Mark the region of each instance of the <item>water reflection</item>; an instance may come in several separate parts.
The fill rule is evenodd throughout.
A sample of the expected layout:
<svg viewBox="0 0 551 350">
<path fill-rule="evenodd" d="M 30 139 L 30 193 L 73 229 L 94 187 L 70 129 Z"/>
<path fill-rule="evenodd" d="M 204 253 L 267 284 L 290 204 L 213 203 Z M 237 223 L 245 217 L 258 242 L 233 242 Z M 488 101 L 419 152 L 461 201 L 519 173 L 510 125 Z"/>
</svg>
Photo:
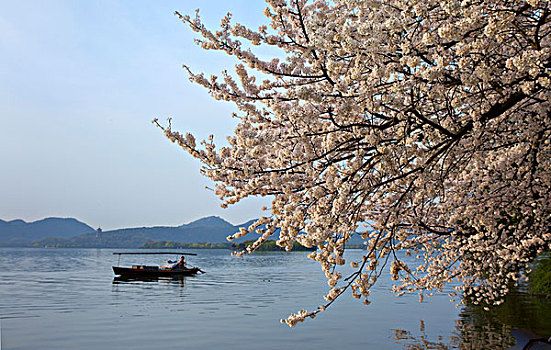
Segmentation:
<svg viewBox="0 0 551 350">
<path fill-rule="evenodd" d="M 486 311 L 479 305 L 468 305 L 463 308 L 456 323 L 455 331 L 448 337 L 439 336 L 435 340 L 425 329 L 424 321 L 420 320 L 419 331 L 394 329 L 394 339 L 406 349 L 508 349 L 515 345 L 515 339 L 512 331 L 519 329 L 526 329 L 545 337 L 551 336 L 551 299 L 528 294 L 525 290 L 517 289 L 509 294 L 502 305 Z"/>
<path fill-rule="evenodd" d="M 184 286 L 185 282 L 185 276 L 165 276 L 161 277 L 155 276 L 115 276 L 113 279 L 113 284 L 121 284 L 139 282 L 157 282 L 167 284 L 173 284 L 177 285 Z"/>
<path fill-rule="evenodd" d="M 463 320 L 478 327 L 488 324 L 501 324 L 508 325 L 514 328 L 522 328 L 527 329 L 535 333 L 549 336 L 551 332 L 551 299 L 545 297 L 528 294 L 526 290 L 520 289 L 512 291 L 505 299 L 504 303 L 498 307 L 493 308 L 485 312 L 481 306 L 469 305 L 464 308 L 459 316 Z"/>
<path fill-rule="evenodd" d="M 112 278 L 113 250 L 83 249 L 25 249 L 0 248 L 0 319 L 2 323 L 2 348 L 17 349 L 73 349 L 77 343 L 80 350 L 109 348 L 116 343 L 125 348 L 149 350 L 156 347 L 177 348 L 184 344 L 186 349 L 215 349 L 240 350 L 262 338 L 262 348 L 267 350 L 300 347 L 305 350 L 338 347 L 348 349 L 432 349 L 469 348 L 477 349 L 508 348 L 513 342 L 511 330 L 525 328 L 542 335 L 551 336 L 551 299 L 533 298 L 523 295 L 511 296 L 505 305 L 488 313 L 473 305 L 458 309 L 448 302 L 447 290 L 420 304 L 414 294 L 397 298 L 389 293 L 393 282 L 384 274 L 373 292 L 374 303 L 366 309 L 349 296 L 344 296 L 335 307 L 294 329 L 279 324 L 278 320 L 301 307 L 314 308 L 328 288 L 318 264 L 306 258 L 306 253 L 264 253 L 238 259 L 221 250 L 203 250 L 190 262 L 205 269 L 208 274 L 181 278 Z M 159 263 L 156 256 L 145 256 L 141 263 L 151 265 Z M 348 252 L 350 260 L 361 259 L 362 250 Z"/>
<path fill-rule="evenodd" d="M 446 340 L 440 336 L 435 340 L 431 340 L 424 329 L 424 327 L 420 327 L 420 334 L 414 335 L 411 331 L 394 329 L 394 339 L 399 343 L 403 344 L 404 349 L 414 350 L 421 349 L 437 349 L 441 350 L 454 349 L 507 349 L 514 345 L 515 341 L 512 335 L 510 326 L 506 325 L 486 325 L 481 327 L 477 327 L 462 320 L 458 320 L 455 332 Z"/>
</svg>

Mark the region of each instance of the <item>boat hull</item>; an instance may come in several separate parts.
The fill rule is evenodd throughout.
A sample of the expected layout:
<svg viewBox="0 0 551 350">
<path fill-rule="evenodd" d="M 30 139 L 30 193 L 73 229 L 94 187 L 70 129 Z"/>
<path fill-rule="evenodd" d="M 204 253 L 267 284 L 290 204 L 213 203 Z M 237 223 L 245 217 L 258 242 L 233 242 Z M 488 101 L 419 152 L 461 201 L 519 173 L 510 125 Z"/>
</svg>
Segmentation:
<svg viewBox="0 0 551 350">
<path fill-rule="evenodd" d="M 179 269 L 160 269 L 156 267 L 143 266 L 130 268 L 124 267 L 112 266 L 115 275 L 131 277 L 139 276 L 142 277 L 162 277 L 181 276 L 185 276 L 194 275 L 201 271 L 198 267 Z"/>
</svg>

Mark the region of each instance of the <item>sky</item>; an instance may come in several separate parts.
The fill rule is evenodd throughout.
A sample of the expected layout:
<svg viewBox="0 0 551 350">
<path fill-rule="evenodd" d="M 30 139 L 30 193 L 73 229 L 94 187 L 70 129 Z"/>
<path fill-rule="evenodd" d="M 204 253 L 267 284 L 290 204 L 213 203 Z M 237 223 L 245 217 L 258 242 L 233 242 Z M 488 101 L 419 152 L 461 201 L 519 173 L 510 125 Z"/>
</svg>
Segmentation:
<svg viewBox="0 0 551 350">
<path fill-rule="evenodd" d="M 236 224 L 261 216 L 260 208 L 267 199 L 249 199 L 227 209 L 220 208 L 220 200 L 204 186 L 213 187 L 212 182 L 199 174 L 200 163 L 167 139 L 151 122 L 153 118 L 173 118 L 173 129 L 194 133 L 199 140 L 212 133 L 221 142 L 234 131 L 236 121 L 230 116 L 234 109 L 231 104 L 213 100 L 204 88 L 189 82 L 187 74 L 181 67 L 184 63 L 195 71 L 216 74 L 225 69 L 232 69 L 236 61 L 220 52 L 203 51 L 192 42 L 198 36 L 174 16 L 174 11 L 191 14 L 199 7 L 203 21 L 211 28 L 215 28 L 226 13 L 231 12 L 235 21 L 255 27 L 267 23 L 263 13 L 266 4 L 260 0 L 236 0 L 124 1 L 21 0 L 0 2 L 0 219 L 33 221 L 48 217 L 73 217 L 90 225 L 108 230 L 116 228 L 182 224 L 213 214 Z"/>
</svg>

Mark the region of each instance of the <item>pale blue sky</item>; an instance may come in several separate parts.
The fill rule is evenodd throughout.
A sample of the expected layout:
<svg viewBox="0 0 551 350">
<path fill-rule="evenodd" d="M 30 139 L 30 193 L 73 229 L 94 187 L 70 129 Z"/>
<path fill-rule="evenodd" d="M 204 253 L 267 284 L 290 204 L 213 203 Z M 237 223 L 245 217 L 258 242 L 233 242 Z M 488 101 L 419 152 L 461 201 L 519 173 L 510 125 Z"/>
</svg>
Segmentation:
<svg viewBox="0 0 551 350">
<path fill-rule="evenodd" d="M 173 126 L 182 131 L 190 131 L 202 138 L 213 132 L 220 141 L 233 131 L 235 122 L 231 117 L 232 105 L 211 99 L 205 89 L 190 83 L 181 65 L 186 63 L 196 70 L 214 74 L 234 66 L 232 59 L 219 53 L 201 51 L 193 42 L 195 34 L 174 16 L 173 12 L 192 13 L 199 7 L 204 21 L 212 27 L 217 25 L 225 12 L 232 11 L 235 20 L 255 27 L 266 22 L 262 12 L 266 5 L 262 0 L 195 1 L 116 1 L 108 0 L 90 1 L 21 0 L 0 2 L 0 219 L 9 220 L 19 218 L 30 221 L 50 216 L 75 217 L 95 227 L 100 225 L 105 229 L 124 227 L 160 225 L 177 225 L 208 215 L 218 215 L 233 223 L 240 223 L 260 215 L 259 207 L 264 200 L 249 200 L 228 209 L 221 209 L 216 195 L 203 188 L 211 182 L 199 174 L 200 164 L 168 140 L 150 123 L 153 118 L 174 117 Z"/>
</svg>

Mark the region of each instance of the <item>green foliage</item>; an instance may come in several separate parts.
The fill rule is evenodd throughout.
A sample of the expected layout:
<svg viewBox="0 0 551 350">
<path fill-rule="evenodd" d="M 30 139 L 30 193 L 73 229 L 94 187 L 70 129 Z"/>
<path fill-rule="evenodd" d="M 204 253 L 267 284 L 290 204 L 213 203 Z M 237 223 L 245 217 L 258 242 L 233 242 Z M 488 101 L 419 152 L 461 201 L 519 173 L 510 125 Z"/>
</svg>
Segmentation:
<svg viewBox="0 0 551 350">
<path fill-rule="evenodd" d="M 268 240 L 265 242 L 256 249 L 256 251 L 283 251 L 286 249 L 278 246 L 277 245 L 275 240 Z M 233 245 L 231 249 L 238 250 L 243 250 L 247 247 L 251 245 L 256 241 L 252 240 L 247 240 L 245 242 Z M 307 248 L 303 246 L 296 242 L 293 245 L 293 251 L 313 251 L 317 248 Z"/>
<path fill-rule="evenodd" d="M 551 255 L 549 254 L 538 259 L 534 265 L 534 269 L 530 275 L 529 283 L 530 289 L 533 293 L 546 295 L 551 297 Z"/>
<path fill-rule="evenodd" d="M 254 240 L 249 240 L 242 243 L 232 243 L 228 242 L 220 243 L 212 243 L 208 242 L 198 243 L 187 243 L 183 242 L 159 240 L 159 241 L 148 239 L 140 235 L 113 235 L 105 234 L 98 238 L 93 234 L 75 237 L 71 239 L 57 238 L 48 238 L 31 242 L 30 246 L 35 247 L 60 248 L 128 248 L 163 249 L 167 248 L 174 249 L 220 249 L 243 250 L 249 245 L 253 244 Z M 276 240 L 268 240 L 257 249 L 257 251 L 281 251 L 286 250 L 276 245 Z M 293 246 L 293 251 L 312 251 L 316 248 L 305 248 L 296 242 Z"/>
<path fill-rule="evenodd" d="M 140 246 L 140 248 L 151 249 L 173 248 L 180 249 L 230 249 L 232 245 L 229 243 L 208 243 L 210 242 L 202 243 L 189 243 L 170 241 L 157 241 L 149 240 Z"/>
<path fill-rule="evenodd" d="M 140 248 L 153 249 L 170 248 L 193 249 L 224 249 L 241 250 L 246 249 L 247 246 L 253 244 L 254 240 L 249 240 L 242 243 L 234 244 L 236 243 L 211 243 L 207 242 L 203 243 L 188 243 L 169 241 L 157 241 L 149 240 L 140 246 Z M 278 247 L 275 240 L 268 240 L 259 247 L 256 251 L 281 251 L 286 249 Z M 316 249 L 314 248 L 306 248 L 295 242 L 292 250 L 301 251 L 311 251 Z"/>
</svg>

